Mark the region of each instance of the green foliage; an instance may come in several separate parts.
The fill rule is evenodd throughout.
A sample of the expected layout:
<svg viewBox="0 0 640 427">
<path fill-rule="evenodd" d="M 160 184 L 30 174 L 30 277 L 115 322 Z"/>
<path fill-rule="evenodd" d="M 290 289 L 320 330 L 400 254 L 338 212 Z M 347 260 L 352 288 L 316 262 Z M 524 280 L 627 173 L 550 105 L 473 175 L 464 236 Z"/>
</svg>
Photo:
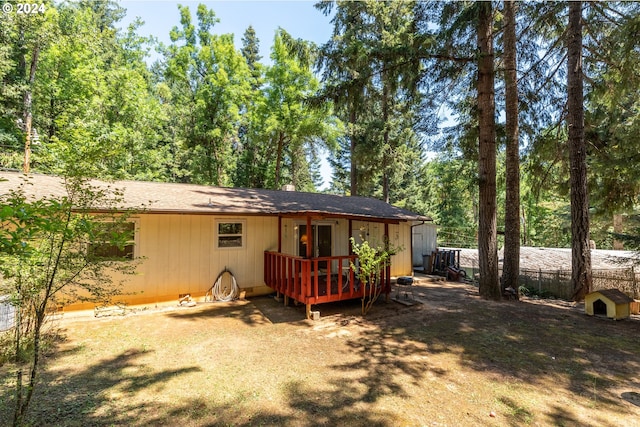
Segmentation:
<svg viewBox="0 0 640 427">
<path fill-rule="evenodd" d="M 610 239 L 619 241 L 623 246 L 625 250 L 629 250 L 637 252 L 640 252 L 640 214 L 636 213 L 634 214 L 624 215 L 622 218 L 622 226 L 620 230 L 613 231 L 611 226 L 605 231 Z"/>
<path fill-rule="evenodd" d="M 127 275 L 135 272 L 136 262 L 123 262 L 98 257 L 88 248 L 106 244 L 121 248 L 134 238 L 130 232 L 123 232 L 123 227 L 130 218 L 130 214 L 121 214 L 117 206 L 122 197 L 117 191 L 93 186 L 85 179 L 73 177 L 65 181 L 67 195 L 59 198 L 52 196 L 37 200 L 27 198 L 23 187 L 31 184 L 27 181 L 20 187 L 0 196 L 0 274 L 0 295 L 7 296 L 18 313 L 16 329 L 13 342 L 15 363 L 18 369 L 18 380 L 16 384 L 16 417 L 14 424 L 19 425 L 26 412 L 35 386 L 41 353 L 45 348 L 46 340 L 43 340 L 43 327 L 49 313 L 59 306 L 78 301 L 91 301 L 103 303 L 121 291 L 121 286 Z M 22 372 L 24 362 L 30 373 L 28 385 L 23 391 Z M 106 212 L 102 214 L 91 213 L 98 206 Z"/>
<path fill-rule="evenodd" d="M 177 8 L 181 23 L 171 31 L 172 43 L 160 48 L 161 60 L 149 67 L 145 61 L 154 40 L 137 35 L 141 21 L 121 30 L 117 28 L 125 10 L 113 1 L 47 3 L 47 13 L 34 16 L 0 15 L 0 167 L 16 169 L 23 165 L 25 92 L 32 91 L 33 128 L 39 137 L 33 146 L 32 170 L 49 173 L 67 173 L 115 179 L 192 182 L 277 189 L 286 183 L 295 183 L 298 189 L 315 191 L 321 180 L 318 174 L 320 156 L 329 151 L 333 174 L 330 192 L 372 196 L 435 218 L 437 223 L 451 230 L 474 230 L 477 226 L 477 133 L 475 93 L 475 3 L 340 1 L 319 2 L 316 8 L 332 16 L 333 34 L 320 48 L 279 29 L 272 43 L 270 67 L 263 65 L 254 28 L 248 27 L 237 50 L 230 35 L 218 34 L 215 12 L 199 5 L 193 17 L 188 7 Z M 599 248 L 610 243 L 610 217 L 615 212 L 633 213 L 637 209 L 640 181 L 635 171 L 639 159 L 638 70 L 638 3 L 585 3 L 586 134 L 588 150 L 592 231 Z M 565 28 L 566 3 L 519 4 L 517 21 L 520 107 L 523 244 L 567 246 L 569 178 L 566 129 L 562 124 L 565 90 L 562 34 Z M 494 29 L 496 33 L 497 77 L 502 76 L 502 11 L 496 10 Z M 503 222 L 502 199 L 505 185 L 498 146 L 498 230 Z M 504 89 L 498 78 L 496 101 L 500 123 L 504 106 Z M 438 131 L 436 124 L 450 114 L 457 124 Z M 38 52 L 35 80 L 29 83 L 29 67 Z M 439 156 L 426 161 L 424 141 Z M 499 144 L 505 139 L 501 122 L 496 128 Z"/>
<path fill-rule="evenodd" d="M 302 190 L 313 190 L 313 184 L 308 180 L 304 186 L 301 177 L 310 177 L 309 160 L 320 148 L 333 150 L 340 130 L 340 122 L 333 116 L 332 105 L 328 103 L 316 106 L 309 106 L 304 101 L 319 89 L 319 83 L 313 74 L 307 61 L 295 54 L 295 50 L 308 51 L 311 46 L 301 41 L 295 41 L 283 30 L 279 30 L 274 40 L 271 57 L 274 64 L 267 69 L 265 79 L 265 102 L 258 107 L 258 116 L 262 125 L 256 125 L 253 130 L 269 141 L 263 150 L 272 151 L 263 153 L 268 161 L 271 176 L 266 177 L 269 187 L 278 188 L 287 183 L 291 183 Z"/>
<path fill-rule="evenodd" d="M 520 285 L 518 289 L 520 294 L 528 297 L 535 298 L 539 298 L 546 299 L 552 297 L 552 294 L 547 290 L 539 290 L 534 287 L 528 287 L 524 285 Z"/>
<path fill-rule="evenodd" d="M 318 98 L 333 100 L 337 113 L 343 122 L 348 123 L 345 138 L 340 141 L 342 145 L 333 164 L 339 167 L 334 178 L 342 181 L 333 183 L 333 190 L 342 189 L 343 194 L 348 186 L 350 194 L 372 196 L 407 206 L 420 204 L 415 200 L 407 201 L 408 193 L 398 194 L 408 187 L 416 187 L 405 172 L 410 166 L 420 171 L 422 149 L 417 142 L 414 125 L 420 116 L 416 111 L 421 98 L 416 90 L 420 61 L 413 50 L 419 43 L 416 39 L 419 34 L 416 30 L 415 2 L 387 2 L 364 1 L 360 2 L 320 2 L 315 6 L 327 14 L 335 7 L 334 36 L 321 49 L 318 65 L 324 72 L 325 85 Z M 348 162 L 350 171 L 348 175 L 344 171 Z"/>
<path fill-rule="evenodd" d="M 179 140 L 184 141 L 184 148 L 191 150 L 190 161 L 186 164 L 193 182 L 220 185 L 231 185 L 236 163 L 235 149 L 238 139 L 242 109 L 251 93 L 251 73 L 246 60 L 234 47 L 232 35 L 216 35 L 211 32 L 218 21 L 214 12 L 199 4 L 196 14 L 198 24 L 194 26 L 189 8 L 179 5 L 181 28 L 175 27 L 171 30 L 172 44 L 164 49 L 166 64 L 164 75 L 165 82 L 170 89 L 172 106 L 171 125 L 177 132 Z"/>
<path fill-rule="evenodd" d="M 96 244 L 107 244 L 121 248 L 134 239 L 130 227 L 125 227 L 131 215 L 117 213 L 115 205 L 120 199 L 119 193 L 112 190 L 93 186 L 83 179 L 69 178 L 66 183 L 68 195 L 62 198 L 51 197 L 37 200 L 26 199 L 22 187 L 1 197 L 2 207 L 0 211 L 0 272 L 3 278 L 2 287 L 3 294 L 20 295 L 24 300 L 16 300 L 17 305 L 34 304 L 45 308 L 51 304 L 60 305 L 75 301 L 91 301 L 102 298 L 108 298 L 120 289 L 114 283 L 114 278 L 103 272 L 110 270 L 132 274 L 135 263 L 124 263 L 97 258 L 87 249 Z M 90 213 L 95 206 L 113 206 L 113 210 L 103 214 Z"/>
<path fill-rule="evenodd" d="M 24 64 L 30 64 L 38 47 L 35 80 L 29 85 L 33 98 L 32 106 L 34 138 L 32 165 L 36 171 L 77 174 L 80 170 L 86 175 L 110 178 L 131 178 L 164 179 L 165 150 L 158 146 L 158 135 L 162 122 L 162 112 L 158 101 L 150 90 L 150 75 L 143 60 L 146 54 L 145 47 L 149 40 L 137 36 L 135 32 L 140 23 L 133 24 L 124 35 L 119 34 L 114 26 L 123 15 L 123 9 L 111 1 L 47 4 L 46 14 L 28 16 L 29 25 L 39 24 L 38 30 L 30 30 L 26 46 L 19 35 L 27 30 L 20 21 L 8 22 L 2 37 L 7 44 L 17 51 L 22 50 L 31 54 L 20 58 L 14 52 L 6 66 L 9 71 L 7 76 L 24 91 L 27 77 Z M 17 168 L 18 164 L 12 152 L 22 149 L 24 130 L 20 126 L 25 106 L 19 104 L 22 94 L 19 90 L 15 96 L 0 97 L 3 110 L 9 114 L 3 117 L 0 129 L 0 150 L 3 167 Z M 2 14 L 1 20 L 17 14 Z"/>
<path fill-rule="evenodd" d="M 402 248 L 392 248 L 388 242 L 383 246 L 374 247 L 366 240 L 358 244 L 352 236 L 350 240 L 353 252 L 357 257 L 357 265 L 352 262 L 351 267 L 364 288 L 364 293 L 362 299 L 362 314 L 366 315 L 381 293 L 384 285 L 381 282 L 382 272 L 390 261 L 391 256 L 397 253 Z"/>
<path fill-rule="evenodd" d="M 640 5 L 629 3 L 610 8 L 605 5 L 592 4 L 589 10 L 592 24 L 587 25 L 597 47 L 592 53 L 595 60 L 589 64 L 591 73 L 597 77 L 591 81 L 592 90 L 586 96 L 585 136 L 590 145 L 591 191 L 596 214 L 610 217 L 612 213 L 632 212 L 639 202 L 640 180 L 636 171 L 640 158 L 640 57 L 635 40 L 640 36 Z M 615 16 L 615 8 L 623 15 Z M 612 14 L 616 18 L 611 22 Z"/>
</svg>

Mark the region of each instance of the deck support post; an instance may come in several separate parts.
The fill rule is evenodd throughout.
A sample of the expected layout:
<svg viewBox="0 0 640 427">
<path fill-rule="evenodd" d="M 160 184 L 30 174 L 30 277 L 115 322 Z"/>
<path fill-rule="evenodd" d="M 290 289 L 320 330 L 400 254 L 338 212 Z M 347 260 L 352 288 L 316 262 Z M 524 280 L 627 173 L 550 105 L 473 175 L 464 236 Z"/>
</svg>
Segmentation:
<svg viewBox="0 0 640 427">
<path fill-rule="evenodd" d="M 308 303 L 306 305 L 306 319 L 311 319 L 311 305 L 312 304 Z"/>
<path fill-rule="evenodd" d="M 289 302 L 289 296 L 285 294 L 284 297 L 284 305 L 285 307 L 288 306 Z"/>
</svg>

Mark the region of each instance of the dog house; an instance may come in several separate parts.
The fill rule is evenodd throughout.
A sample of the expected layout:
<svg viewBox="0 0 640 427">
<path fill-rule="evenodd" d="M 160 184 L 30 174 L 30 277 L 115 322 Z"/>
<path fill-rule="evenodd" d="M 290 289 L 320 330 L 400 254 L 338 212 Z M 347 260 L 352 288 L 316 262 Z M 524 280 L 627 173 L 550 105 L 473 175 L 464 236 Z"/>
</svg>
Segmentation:
<svg viewBox="0 0 640 427">
<path fill-rule="evenodd" d="M 616 320 L 624 319 L 630 317 L 630 303 L 635 301 L 618 289 L 607 289 L 592 292 L 586 295 L 585 300 L 585 308 L 586 314 L 593 316 L 600 316 L 610 318 Z"/>
</svg>

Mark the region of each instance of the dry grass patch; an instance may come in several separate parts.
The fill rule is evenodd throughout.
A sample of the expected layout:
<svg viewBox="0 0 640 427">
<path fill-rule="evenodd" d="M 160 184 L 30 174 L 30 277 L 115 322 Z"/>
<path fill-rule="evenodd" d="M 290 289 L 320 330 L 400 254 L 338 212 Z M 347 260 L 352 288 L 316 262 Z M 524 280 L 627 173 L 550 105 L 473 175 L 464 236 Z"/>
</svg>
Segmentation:
<svg viewBox="0 0 640 427">
<path fill-rule="evenodd" d="M 284 307 L 267 297 L 247 301 L 201 304 L 193 308 L 138 311 L 127 315 L 98 318 L 64 318 L 59 325 L 67 338 L 47 361 L 30 415 L 33 425 L 87 426 L 118 425 L 235 425 L 459 426 L 552 426 L 640 426 L 640 353 L 640 319 L 617 322 L 591 318 L 569 304 L 532 301 L 494 303 L 479 299 L 474 288 L 459 284 L 422 282 L 414 288 L 414 295 L 424 303 L 409 307 L 380 301 L 366 318 L 359 317 L 360 301 L 318 307 L 323 317 L 317 322 L 303 320 L 304 307 Z M 12 374 L 6 365 L 0 369 L 1 390 L 0 419 L 10 419 Z"/>
</svg>

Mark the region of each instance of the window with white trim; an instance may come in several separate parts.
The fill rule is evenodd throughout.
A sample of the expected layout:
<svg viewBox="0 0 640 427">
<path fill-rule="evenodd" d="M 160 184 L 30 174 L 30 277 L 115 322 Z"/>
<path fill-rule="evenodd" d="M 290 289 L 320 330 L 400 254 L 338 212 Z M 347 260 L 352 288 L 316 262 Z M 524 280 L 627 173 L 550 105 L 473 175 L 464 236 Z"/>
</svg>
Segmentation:
<svg viewBox="0 0 640 427">
<path fill-rule="evenodd" d="M 246 232 L 246 221 L 242 220 L 220 220 L 216 222 L 216 246 L 220 249 L 225 249 L 242 248 L 245 246 Z"/>
</svg>

